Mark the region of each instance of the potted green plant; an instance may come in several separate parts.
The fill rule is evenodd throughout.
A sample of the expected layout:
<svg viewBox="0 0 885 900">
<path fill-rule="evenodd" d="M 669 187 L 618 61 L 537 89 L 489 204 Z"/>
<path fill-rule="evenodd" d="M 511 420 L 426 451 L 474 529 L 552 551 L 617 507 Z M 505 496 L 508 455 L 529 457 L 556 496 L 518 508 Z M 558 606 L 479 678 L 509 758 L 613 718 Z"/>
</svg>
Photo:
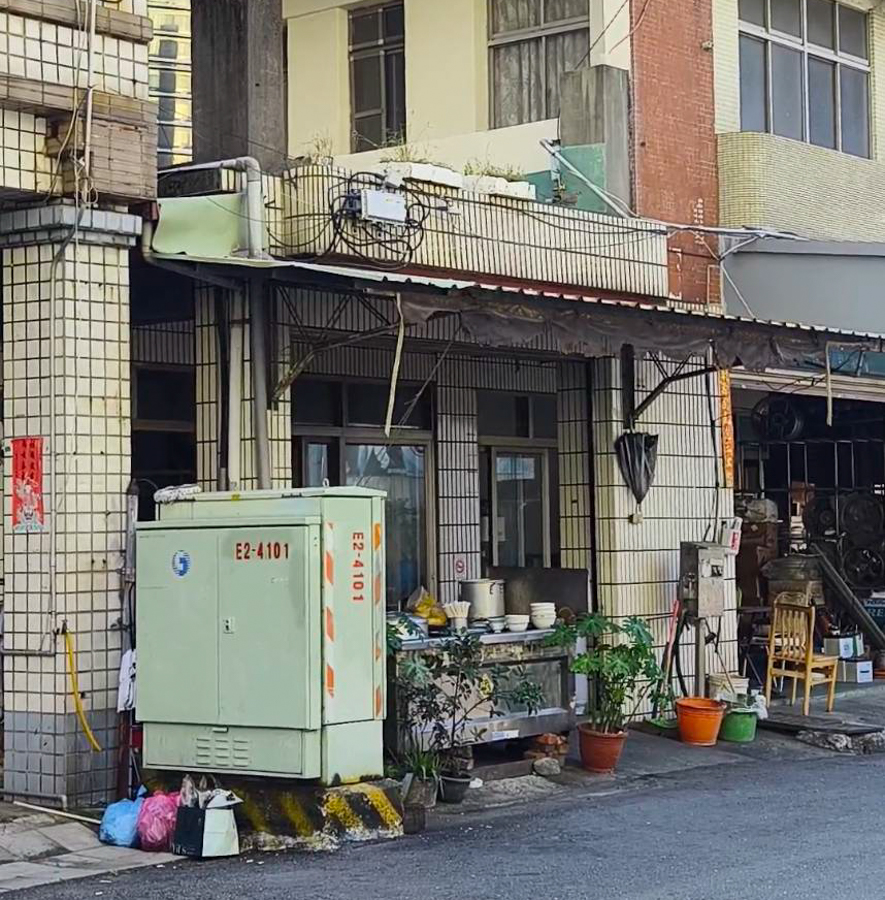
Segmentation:
<svg viewBox="0 0 885 900">
<path fill-rule="evenodd" d="M 484 727 L 473 724 L 474 715 L 482 708 L 484 718 L 502 715 L 506 709 L 521 706 L 533 712 L 540 708 L 543 699 L 540 687 L 528 677 L 522 667 L 484 666 L 482 645 L 478 637 L 469 633 L 459 633 L 432 650 L 414 654 L 399 663 L 397 678 L 397 710 L 401 735 L 405 746 L 426 748 L 439 761 L 440 795 L 445 802 L 462 802 L 470 783 L 465 748 L 483 737 Z"/>
<path fill-rule="evenodd" d="M 587 640 L 587 649 L 573 656 L 570 668 L 573 673 L 587 676 L 595 690 L 587 722 L 578 725 L 580 754 L 583 767 L 592 772 L 610 773 L 614 770 L 620 757 L 627 735 L 627 723 L 636 715 L 644 701 L 659 697 L 664 693 L 665 678 L 653 646 L 653 638 L 646 622 L 634 617 L 618 622 L 597 613 L 580 618 L 572 625 L 560 625 L 547 641 L 572 648 L 580 637 Z"/>
</svg>

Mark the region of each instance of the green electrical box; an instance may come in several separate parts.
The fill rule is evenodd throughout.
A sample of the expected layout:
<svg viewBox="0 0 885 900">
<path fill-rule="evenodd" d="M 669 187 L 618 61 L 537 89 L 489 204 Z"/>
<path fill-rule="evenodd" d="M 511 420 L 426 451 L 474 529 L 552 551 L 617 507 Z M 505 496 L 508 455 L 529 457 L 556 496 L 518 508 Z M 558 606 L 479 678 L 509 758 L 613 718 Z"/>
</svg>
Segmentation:
<svg viewBox="0 0 885 900">
<path fill-rule="evenodd" d="M 331 785 L 383 774 L 382 726 L 386 708 L 384 565 L 384 493 L 360 488 L 325 488 L 285 491 L 202 494 L 159 506 L 160 521 L 139 524 L 137 538 L 137 717 L 144 725 L 144 764 L 151 768 L 316 779 Z"/>
</svg>

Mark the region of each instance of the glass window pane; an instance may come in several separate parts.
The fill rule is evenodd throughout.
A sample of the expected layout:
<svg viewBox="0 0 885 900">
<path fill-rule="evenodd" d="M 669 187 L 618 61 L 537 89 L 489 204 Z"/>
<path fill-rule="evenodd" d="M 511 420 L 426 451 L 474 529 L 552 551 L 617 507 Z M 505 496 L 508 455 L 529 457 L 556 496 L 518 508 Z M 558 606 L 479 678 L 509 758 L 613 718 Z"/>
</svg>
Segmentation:
<svg viewBox="0 0 885 900">
<path fill-rule="evenodd" d="M 374 55 L 356 58 L 352 61 L 353 80 L 353 112 L 357 114 L 381 109 L 382 103 L 381 61 L 381 55 Z"/>
<path fill-rule="evenodd" d="M 353 152 L 359 152 L 378 149 L 385 146 L 384 116 L 381 112 L 367 116 L 362 116 L 354 121 L 353 146 Z"/>
<path fill-rule="evenodd" d="M 541 24 L 541 0 L 492 0 L 491 15 L 491 29 L 493 36 L 522 29 L 536 27 Z"/>
<path fill-rule="evenodd" d="M 351 45 L 355 46 L 367 43 L 372 43 L 376 42 L 380 39 L 379 26 L 379 18 L 377 10 L 373 10 L 367 13 L 352 13 L 350 18 L 351 30 Z"/>
<path fill-rule="evenodd" d="M 839 38 L 840 51 L 865 59 L 868 59 L 867 36 L 867 17 L 865 13 L 839 5 Z"/>
<path fill-rule="evenodd" d="M 402 4 L 394 6 L 385 8 L 383 12 L 383 19 L 384 35 L 385 39 L 404 37 L 404 9 Z"/>
<path fill-rule="evenodd" d="M 326 483 L 336 487 L 339 481 L 338 454 L 338 444 L 334 442 L 321 442 L 305 441 L 304 451 L 303 487 L 322 487 Z"/>
<path fill-rule="evenodd" d="M 341 385 L 333 381 L 297 378 L 292 389 L 293 421 L 297 424 L 324 425 L 337 426 L 341 425 Z"/>
<path fill-rule="evenodd" d="M 502 453 L 498 452 L 495 470 L 497 505 L 496 539 L 498 544 L 498 565 L 505 566 L 543 567 L 545 563 L 544 553 L 543 478 L 543 457 L 535 454 Z"/>
<path fill-rule="evenodd" d="M 765 42 L 745 36 L 740 37 L 740 84 L 741 106 L 741 130 L 763 132 L 767 131 L 767 103 L 765 53 Z"/>
<path fill-rule="evenodd" d="M 772 84 L 772 130 L 775 134 L 795 139 L 803 139 L 803 93 L 802 60 L 800 52 L 773 44 L 771 48 Z"/>
<path fill-rule="evenodd" d="M 389 395 L 389 388 L 387 384 L 367 382 L 356 382 L 347 386 L 348 409 L 347 416 L 349 425 L 379 427 L 385 424 Z M 420 428 L 429 430 L 431 426 L 431 411 L 430 396 L 427 391 L 422 393 L 417 403 L 413 402 L 420 387 L 413 385 L 400 384 L 397 389 L 392 420 L 394 427 Z M 404 419 L 408 411 L 408 419 Z"/>
<path fill-rule="evenodd" d="M 765 23 L 765 0 L 740 0 L 739 7 L 739 15 L 741 20 L 764 27 Z"/>
<path fill-rule="evenodd" d="M 478 396 L 478 429 L 480 435 L 490 436 L 529 437 L 529 397 L 494 391 L 479 391 Z"/>
<path fill-rule="evenodd" d="M 532 399 L 532 406 L 534 437 L 552 439 L 557 437 L 557 403 L 555 395 L 534 395 Z"/>
<path fill-rule="evenodd" d="M 811 143 L 821 146 L 835 149 L 836 145 L 835 80 L 835 64 L 809 56 L 808 70 L 809 86 L 809 127 Z"/>
<path fill-rule="evenodd" d="M 807 6 L 808 40 L 813 43 L 833 50 L 835 46 L 835 4 L 830 0 L 807 0 Z"/>
<path fill-rule="evenodd" d="M 801 22 L 801 0 L 770 0 L 770 12 L 771 18 L 770 27 L 775 30 L 798 37 L 802 35 Z"/>
<path fill-rule="evenodd" d="M 493 118 L 495 127 L 507 127 L 540 120 L 545 118 L 544 112 L 542 43 L 540 39 L 535 39 L 493 48 L 493 81 L 494 103 Z"/>
<path fill-rule="evenodd" d="M 359 444 L 346 446 L 345 463 L 347 484 L 386 491 L 386 591 L 388 608 L 399 608 L 414 590 L 427 580 L 426 555 L 425 452 L 422 446 L 386 446 L 378 444 Z"/>
<path fill-rule="evenodd" d="M 385 59 L 386 117 L 387 142 L 405 143 L 406 138 L 405 68 L 404 53 L 400 51 L 386 52 Z"/>
<path fill-rule="evenodd" d="M 870 156 L 869 116 L 869 75 L 846 66 L 840 66 L 841 95 L 841 115 L 842 151 L 864 157 Z"/>
<path fill-rule="evenodd" d="M 589 0 L 546 0 L 545 8 L 544 12 L 545 22 L 549 23 L 572 19 L 589 17 Z"/>
<path fill-rule="evenodd" d="M 548 37 L 546 46 L 547 54 L 546 64 L 547 70 L 547 91 L 545 116 L 548 118 L 558 116 L 560 111 L 561 81 L 563 75 L 578 68 L 587 60 L 590 45 L 589 36 L 589 29 L 582 29 Z"/>
<path fill-rule="evenodd" d="M 194 422 L 196 417 L 195 394 L 195 376 L 193 371 L 177 370 L 165 370 L 138 368 L 136 379 L 136 402 L 135 417 L 139 420 Z"/>
</svg>

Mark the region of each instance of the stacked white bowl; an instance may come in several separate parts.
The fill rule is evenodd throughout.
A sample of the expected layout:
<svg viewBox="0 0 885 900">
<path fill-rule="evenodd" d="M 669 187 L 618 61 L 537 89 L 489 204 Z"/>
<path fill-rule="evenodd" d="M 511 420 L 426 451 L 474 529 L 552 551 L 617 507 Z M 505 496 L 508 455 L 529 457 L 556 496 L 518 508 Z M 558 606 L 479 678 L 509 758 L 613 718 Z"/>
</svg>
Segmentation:
<svg viewBox="0 0 885 900">
<path fill-rule="evenodd" d="M 506 615 L 505 618 L 507 630 L 511 632 L 525 632 L 528 628 L 530 616 L 526 615 Z"/>
<path fill-rule="evenodd" d="M 556 620 L 556 608 L 554 603 L 543 602 L 531 603 L 531 621 L 535 628 L 540 629 L 548 629 L 552 628 Z"/>
</svg>

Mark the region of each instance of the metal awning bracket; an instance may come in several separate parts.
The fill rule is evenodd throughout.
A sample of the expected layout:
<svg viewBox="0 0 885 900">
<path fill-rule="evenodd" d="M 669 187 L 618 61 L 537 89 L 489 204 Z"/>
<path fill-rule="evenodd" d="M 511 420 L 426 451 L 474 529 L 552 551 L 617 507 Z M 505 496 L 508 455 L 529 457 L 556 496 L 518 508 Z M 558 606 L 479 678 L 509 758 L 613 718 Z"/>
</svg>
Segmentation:
<svg viewBox="0 0 885 900">
<path fill-rule="evenodd" d="M 641 416 L 672 384 L 695 377 L 706 376 L 719 370 L 716 366 L 707 366 L 697 369 L 686 369 L 687 360 L 682 361 L 673 373 L 665 374 L 659 361 L 655 360 L 659 370 L 662 374 L 661 380 L 639 404 L 636 403 L 635 382 L 635 347 L 629 343 L 621 346 L 621 385 L 624 427 L 628 431 L 632 431 Z"/>
</svg>

